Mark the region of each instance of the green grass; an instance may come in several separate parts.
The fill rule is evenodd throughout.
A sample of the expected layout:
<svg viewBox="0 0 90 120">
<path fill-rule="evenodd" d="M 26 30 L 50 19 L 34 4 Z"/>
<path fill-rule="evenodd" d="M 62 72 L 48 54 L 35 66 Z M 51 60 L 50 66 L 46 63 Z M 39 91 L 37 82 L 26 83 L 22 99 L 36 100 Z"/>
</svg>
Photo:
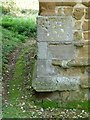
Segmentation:
<svg viewBox="0 0 90 120">
<path fill-rule="evenodd" d="M 32 115 L 32 113 L 31 112 L 27 112 L 23 113 L 23 111 L 19 105 L 21 103 L 25 102 L 22 97 L 25 92 L 28 93 L 27 91 L 24 90 L 24 87 L 23 81 L 27 79 L 26 77 L 25 79 L 25 74 L 30 73 L 29 70 L 27 71 L 24 70 L 26 64 L 26 60 L 28 59 L 24 59 L 24 56 L 29 52 L 32 47 L 29 46 L 31 45 L 25 46 L 27 47 L 22 48 L 22 43 L 26 42 L 28 40 L 33 37 L 34 39 L 36 36 L 36 29 L 35 16 L 30 18 L 17 17 L 13 17 L 9 15 L 2 15 L 2 18 L 0 20 L 0 24 L 2 31 L 1 30 L 2 36 L 2 53 L 3 71 L 3 75 L 5 70 L 6 72 L 7 68 L 8 60 L 9 60 L 8 56 L 16 49 L 20 49 L 21 53 L 18 58 L 17 62 L 16 62 L 14 71 L 13 72 L 13 76 L 12 80 L 8 81 L 8 83 L 6 83 L 10 85 L 10 87 L 8 89 L 9 94 L 8 95 L 8 104 L 3 104 L 3 117 L 6 118 L 15 118 L 28 117 Z M 33 72 L 33 68 L 34 60 L 33 60 L 30 65 L 30 69 L 32 70 L 31 74 Z M 26 104 L 30 104 L 31 105 L 30 99 L 27 99 L 26 101 L 29 101 L 29 103 L 27 102 Z M 29 77 L 29 81 L 27 80 L 29 82 L 31 82 Z M 21 89 L 21 91 L 18 90 Z M 23 89 L 24 91 L 24 93 L 23 93 Z M 28 106 L 30 105 L 26 105 Z"/>
<path fill-rule="evenodd" d="M 1 30 L 2 34 L 2 56 L 3 64 L 7 64 L 8 62 L 8 55 L 15 49 L 19 46 L 20 46 L 21 43 L 26 42 L 27 39 L 28 41 L 28 38 L 32 37 L 36 37 L 36 28 L 35 17 L 33 18 L 29 18 L 17 17 L 13 17 L 9 15 L 2 15 L 2 19 L 0 19 L 0 25 L 2 25 L 2 32 Z"/>
<path fill-rule="evenodd" d="M 77 101 L 68 102 L 64 103 L 66 102 L 62 103 L 58 101 L 48 100 L 44 100 L 42 101 L 36 101 L 35 104 L 40 107 L 41 106 L 45 109 L 49 108 L 53 109 L 51 108 L 56 108 L 67 109 L 71 109 L 84 110 L 90 112 L 90 106 L 89 108 L 90 104 L 90 101 L 84 101 L 82 102 L 77 100 Z"/>
<path fill-rule="evenodd" d="M 23 17 L 11 17 L 13 16 L 4 15 L 2 18 L 2 27 L 3 27 L 14 32 L 18 32 L 16 33 L 20 34 L 30 37 L 35 37 L 36 33 L 36 29 L 35 18 Z"/>
<path fill-rule="evenodd" d="M 30 48 L 31 49 L 33 49 L 34 52 L 33 46 L 32 48 L 29 47 L 31 46 L 29 45 L 25 47 L 24 47 L 21 52 L 19 56 L 15 65 L 14 72 L 12 79 L 9 81 L 8 82 L 9 86 L 8 91 L 9 92 L 8 97 L 8 105 L 3 105 L 3 118 L 16 118 L 29 117 L 33 114 L 29 111 L 27 111 L 28 106 L 29 108 L 31 105 L 31 98 L 30 100 L 29 95 L 30 91 L 26 91 L 25 89 L 26 89 L 24 85 L 24 81 L 26 80 L 28 81 L 25 75 L 26 71 L 25 66 L 27 61 L 26 60 L 24 57 L 28 55 L 26 54 L 30 52 Z M 21 108 L 20 104 L 24 103 L 23 102 L 26 104 L 27 104 L 27 109 L 26 107 L 25 110 L 24 114 L 23 111 Z M 31 68 L 32 66 L 32 71 L 33 73 L 33 69 L 34 59 L 33 61 L 33 65 L 31 62 L 30 67 Z M 28 98 L 26 101 L 25 97 L 27 94 Z M 30 82 L 31 78 L 29 78 L 29 85 L 30 87 Z M 26 72 L 29 73 L 29 71 Z M 21 97 L 23 96 L 24 98 Z M 28 105 L 29 103 L 30 105 Z"/>
</svg>

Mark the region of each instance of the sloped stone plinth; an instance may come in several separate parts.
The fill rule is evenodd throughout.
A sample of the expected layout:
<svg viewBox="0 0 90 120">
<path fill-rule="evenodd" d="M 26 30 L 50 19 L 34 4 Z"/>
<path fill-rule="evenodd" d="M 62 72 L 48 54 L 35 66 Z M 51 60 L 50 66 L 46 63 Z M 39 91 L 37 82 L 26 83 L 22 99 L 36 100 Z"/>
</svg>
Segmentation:
<svg viewBox="0 0 90 120">
<path fill-rule="evenodd" d="M 46 92 L 57 91 L 61 91 L 74 90 L 78 90 L 79 88 L 79 86 L 80 82 L 79 77 L 70 77 L 56 76 L 52 76 L 44 77 L 46 76 L 42 77 L 38 77 L 34 79 L 36 80 L 33 81 L 33 86 L 36 91 L 41 92 Z"/>
</svg>

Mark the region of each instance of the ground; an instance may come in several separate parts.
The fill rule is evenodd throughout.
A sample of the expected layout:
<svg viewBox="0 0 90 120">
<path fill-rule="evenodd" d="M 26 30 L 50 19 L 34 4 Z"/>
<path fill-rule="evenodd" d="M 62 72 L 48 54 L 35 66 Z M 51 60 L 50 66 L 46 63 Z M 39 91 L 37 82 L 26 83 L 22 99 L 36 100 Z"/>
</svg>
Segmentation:
<svg viewBox="0 0 90 120">
<path fill-rule="evenodd" d="M 32 81 L 33 72 L 34 64 L 36 60 L 36 40 L 32 38 L 30 38 L 27 42 L 20 44 L 20 46 L 11 53 L 10 54 L 8 57 L 9 61 L 6 67 L 6 69 L 4 73 L 3 74 L 3 118 L 49 118 L 47 119 L 54 118 L 85 118 L 85 120 L 87 120 L 88 116 L 89 116 L 88 112 L 82 109 L 71 108 L 67 109 L 61 107 L 57 105 L 57 103 L 50 101 L 44 101 L 43 99 L 39 100 L 38 100 L 36 96 L 38 95 L 33 89 L 31 85 Z"/>
</svg>

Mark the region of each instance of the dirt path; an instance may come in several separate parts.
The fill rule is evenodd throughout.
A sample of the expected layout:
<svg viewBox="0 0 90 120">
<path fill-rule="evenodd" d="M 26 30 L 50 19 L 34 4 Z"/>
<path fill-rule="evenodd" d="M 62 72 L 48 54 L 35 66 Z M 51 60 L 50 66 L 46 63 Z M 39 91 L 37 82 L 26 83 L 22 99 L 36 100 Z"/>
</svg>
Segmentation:
<svg viewBox="0 0 90 120">
<path fill-rule="evenodd" d="M 33 70 L 34 65 L 35 61 L 35 53 L 36 47 L 35 40 L 31 39 L 30 39 L 19 48 L 14 51 L 14 52 L 10 54 L 8 63 L 7 68 L 3 76 L 3 88 L 4 86 L 3 93 L 3 114 L 4 118 L 49 118 L 47 119 L 56 118 L 86 118 L 87 120 L 88 114 L 88 113 L 83 110 L 69 109 L 65 109 L 59 108 L 55 106 L 55 102 L 38 100 L 35 97 L 35 93 L 31 86 Z M 52 106 L 51 108 L 47 106 Z"/>
<path fill-rule="evenodd" d="M 6 69 L 3 74 L 3 83 L 2 81 L 3 87 L 3 93 L 2 91 L 3 95 L 3 102 L 7 101 L 7 97 L 8 98 L 7 96 L 8 90 L 9 85 L 8 87 L 8 81 L 12 79 L 15 65 L 16 63 L 16 61 L 21 53 L 22 53 L 23 49 L 24 48 L 30 46 L 28 45 L 33 46 L 31 45 L 35 44 L 35 42 L 37 41 L 33 40 L 33 38 L 27 41 L 27 42 L 22 44 L 19 48 L 15 49 L 8 57 L 8 63 Z"/>
<path fill-rule="evenodd" d="M 21 46 L 10 54 L 8 58 L 9 60 L 7 67 L 4 73 L 3 74 L 3 112 L 4 110 L 3 115 L 8 118 L 10 115 L 9 115 L 11 111 L 13 111 L 16 109 L 17 109 L 18 109 L 19 104 L 23 103 L 21 102 L 25 103 L 25 100 L 28 104 L 27 99 L 22 97 L 28 97 L 25 95 L 29 94 L 30 94 L 30 82 L 32 74 L 33 67 L 32 63 L 33 65 L 34 60 L 35 44 L 36 41 L 32 39 L 29 40 L 25 43 L 21 44 L 23 45 Z M 11 113 L 11 115 L 14 119 L 14 117 L 18 117 L 17 116 L 15 113 Z M 12 108 L 10 107 L 13 106 L 15 107 L 14 109 L 10 111 L 8 110 Z M 17 96 L 18 98 L 19 103 L 17 103 L 16 98 L 17 100 Z M 26 90 L 27 90 L 29 91 L 25 94 Z M 18 112 L 19 114 L 20 109 L 19 111 L 17 110 L 17 114 Z M 20 74 L 23 74 L 21 77 Z M 17 84 L 16 82 L 18 82 L 18 86 Z M 13 93 L 14 88 L 15 90 Z M 16 79 L 17 81 L 14 80 Z M 22 80 L 21 82 L 19 81 Z M 12 99 L 15 98 L 14 100 Z M 22 111 L 22 106 L 21 109 Z M 15 87 L 16 85 L 16 89 Z M 29 96 L 31 95 L 27 95 Z M 24 88 L 26 89 L 23 89 Z M 19 91 L 20 90 L 22 91 Z M 17 106 L 17 108 L 16 107 Z"/>
</svg>

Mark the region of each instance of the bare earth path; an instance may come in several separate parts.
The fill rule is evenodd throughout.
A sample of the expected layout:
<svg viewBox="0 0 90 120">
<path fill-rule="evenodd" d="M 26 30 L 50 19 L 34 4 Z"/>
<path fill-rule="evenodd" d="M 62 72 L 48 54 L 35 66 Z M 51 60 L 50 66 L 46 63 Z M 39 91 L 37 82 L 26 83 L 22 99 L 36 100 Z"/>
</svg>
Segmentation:
<svg viewBox="0 0 90 120">
<path fill-rule="evenodd" d="M 48 118 L 46 119 L 57 118 L 76 118 L 80 119 L 81 118 L 85 118 L 85 120 L 89 120 L 88 119 L 89 114 L 83 110 L 69 109 L 65 109 L 59 108 L 54 105 L 56 107 L 49 108 L 51 107 L 45 108 L 45 107 L 42 100 L 37 100 L 35 96 L 35 92 L 31 86 L 33 71 L 36 55 L 36 42 L 33 38 L 24 43 L 17 49 L 9 55 L 9 61 L 7 67 L 7 68 L 3 74 L 3 118 Z"/>
</svg>

